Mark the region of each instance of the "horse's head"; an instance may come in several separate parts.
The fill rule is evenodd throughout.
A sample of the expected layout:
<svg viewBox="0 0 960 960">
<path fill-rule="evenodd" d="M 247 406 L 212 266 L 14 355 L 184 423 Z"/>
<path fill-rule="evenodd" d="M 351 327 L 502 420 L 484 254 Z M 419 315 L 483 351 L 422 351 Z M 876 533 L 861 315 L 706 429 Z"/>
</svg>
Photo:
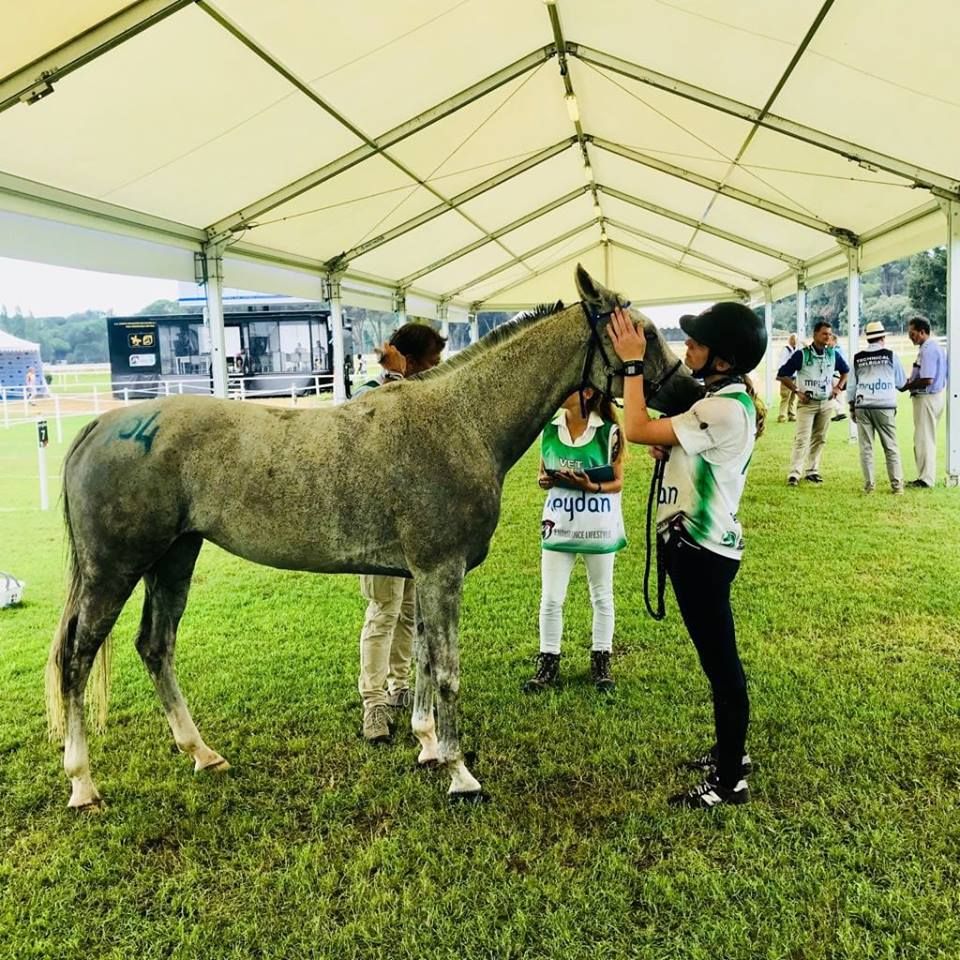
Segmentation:
<svg viewBox="0 0 960 960">
<path fill-rule="evenodd" d="M 688 369 L 673 352 L 665 339 L 651 320 L 633 308 L 628 308 L 628 312 L 635 323 L 642 326 L 647 343 L 645 359 L 644 389 L 647 402 L 653 408 L 668 415 L 683 412 L 704 395 L 703 385 L 693 378 Z M 620 365 L 607 330 L 610 315 L 617 305 L 622 305 L 624 301 L 594 280 L 579 263 L 576 269 L 576 283 L 586 314 L 586 322 L 595 323 L 599 343 L 588 353 L 589 369 L 584 372 L 591 385 L 605 391 L 609 382 L 613 396 L 623 396 L 623 378 L 614 372 Z"/>
</svg>

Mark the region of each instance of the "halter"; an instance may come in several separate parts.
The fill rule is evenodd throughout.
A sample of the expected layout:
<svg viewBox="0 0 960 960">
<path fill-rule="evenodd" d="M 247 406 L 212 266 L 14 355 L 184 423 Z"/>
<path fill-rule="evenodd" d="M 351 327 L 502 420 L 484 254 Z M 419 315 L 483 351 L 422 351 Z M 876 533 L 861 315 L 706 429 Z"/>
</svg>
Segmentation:
<svg viewBox="0 0 960 960">
<path fill-rule="evenodd" d="M 602 341 L 599 330 L 600 321 L 611 316 L 613 311 L 601 313 L 584 301 L 580 301 L 591 332 L 584 361 L 580 385 L 578 389 L 581 415 L 585 420 L 587 416 L 584 390 L 588 387 L 612 397 L 612 382 L 614 377 L 623 374 L 623 366 L 612 366 Z M 644 394 L 648 401 L 657 395 L 663 387 L 680 368 L 683 363 L 679 360 L 658 380 L 644 379 Z M 606 388 L 602 390 L 592 383 L 590 376 L 594 355 L 598 350 L 602 359 L 606 376 Z M 619 306 L 630 307 L 628 302 Z"/>
</svg>

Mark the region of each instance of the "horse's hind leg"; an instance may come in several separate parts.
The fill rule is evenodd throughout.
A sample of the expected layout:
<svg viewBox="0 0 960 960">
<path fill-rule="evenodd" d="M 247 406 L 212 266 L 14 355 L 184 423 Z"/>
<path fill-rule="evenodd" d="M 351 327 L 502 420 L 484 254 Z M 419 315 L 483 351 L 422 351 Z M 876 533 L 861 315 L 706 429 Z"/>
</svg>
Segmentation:
<svg viewBox="0 0 960 960">
<path fill-rule="evenodd" d="M 187 534 L 180 537 L 144 576 L 146 591 L 140 627 L 136 642 L 137 649 L 154 683 L 178 748 L 193 759 L 196 771 L 207 769 L 226 770 L 230 765 L 222 756 L 205 744 L 193 720 L 177 682 L 174 666 L 174 657 L 177 628 L 185 607 L 195 563 L 203 540 L 198 534 Z"/>
<path fill-rule="evenodd" d="M 424 623 L 431 678 L 436 692 L 440 759 L 448 768 L 451 774 L 451 783 L 448 793 L 451 800 L 482 798 L 482 787 L 466 767 L 460 748 L 457 726 L 457 706 L 459 686 L 459 658 L 457 634 L 464 572 L 462 560 L 424 573 L 416 572 L 418 598 Z"/>
<path fill-rule="evenodd" d="M 421 767 L 434 766 L 439 762 L 440 756 L 433 710 L 434 686 L 425 634 L 425 629 L 418 601 L 416 617 L 416 632 L 414 645 L 417 669 L 414 702 L 411 720 L 412 729 L 421 746 L 417 761 Z"/>
<path fill-rule="evenodd" d="M 67 625 L 60 665 L 60 683 L 64 712 L 64 770 L 71 782 L 72 788 L 68 806 L 82 810 L 95 810 L 101 806 L 101 798 L 91 777 L 84 713 L 84 693 L 97 652 L 108 636 L 123 606 L 136 583 L 135 579 L 120 583 L 103 581 L 85 585 L 78 598 L 76 617 Z M 109 670 L 109 664 L 103 664 L 103 670 Z"/>
</svg>

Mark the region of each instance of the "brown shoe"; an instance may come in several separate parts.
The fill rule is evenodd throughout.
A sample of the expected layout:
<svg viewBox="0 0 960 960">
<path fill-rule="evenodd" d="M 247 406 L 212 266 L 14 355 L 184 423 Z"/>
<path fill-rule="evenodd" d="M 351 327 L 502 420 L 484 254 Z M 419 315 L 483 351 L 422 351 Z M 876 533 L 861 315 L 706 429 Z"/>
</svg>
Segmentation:
<svg viewBox="0 0 960 960">
<path fill-rule="evenodd" d="M 384 704 L 377 704 L 370 706 L 365 706 L 363 716 L 363 737 L 368 743 L 375 744 L 389 743 L 392 738 L 392 727 L 390 721 L 389 708 Z"/>
</svg>

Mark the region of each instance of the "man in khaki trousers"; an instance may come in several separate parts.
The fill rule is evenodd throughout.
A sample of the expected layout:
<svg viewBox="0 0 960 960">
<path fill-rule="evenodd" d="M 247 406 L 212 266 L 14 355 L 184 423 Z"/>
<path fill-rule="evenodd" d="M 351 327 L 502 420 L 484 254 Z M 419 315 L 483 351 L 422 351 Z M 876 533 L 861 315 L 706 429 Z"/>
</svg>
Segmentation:
<svg viewBox="0 0 960 960">
<path fill-rule="evenodd" d="M 908 337 L 919 349 L 910 377 L 901 389 L 909 392 L 912 399 L 914 430 L 914 451 L 918 477 L 906 485 L 915 488 L 933 488 L 936 482 L 937 428 L 945 407 L 946 367 L 946 355 L 936 340 L 931 337 L 931 328 L 928 320 L 919 314 L 908 321 Z"/>
<path fill-rule="evenodd" d="M 363 574 L 360 578 L 361 594 L 368 602 L 360 638 L 360 670 L 358 688 L 363 704 L 363 735 L 367 742 L 375 744 L 388 742 L 392 735 L 391 709 L 405 709 L 412 704 L 410 677 L 416 619 L 416 592 L 413 578 Z M 357 392 L 357 396 L 386 382 L 402 379 L 438 365 L 446 340 L 429 325 L 411 322 L 400 327 L 383 348 L 380 360 L 383 371 L 378 379 L 363 385 Z"/>
<path fill-rule="evenodd" d="M 815 325 L 811 344 L 797 351 L 778 371 L 779 382 L 798 395 L 796 432 L 787 484 L 792 487 L 798 486 L 802 475 L 807 482 L 821 484 L 820 464 L 829 424 L 834 413 L 833 400 L 845 387 L 849 370 L 847 363 L 829 344 L 833 329 L 828 322 L 820 320 Z"/>
<path fill-rule="evenodd" d="M 796 418 L 798 402 L 798 394 L 785 384 L 780 383 L 780 401 L 777 422 L 794 422 Z M 781 350 L 778 362 L 778 369 L 786 364 L 793 355 L 797 348 L 797 337 L 795 333 L 790 333 L 787 342 Z"/>
</svg>

